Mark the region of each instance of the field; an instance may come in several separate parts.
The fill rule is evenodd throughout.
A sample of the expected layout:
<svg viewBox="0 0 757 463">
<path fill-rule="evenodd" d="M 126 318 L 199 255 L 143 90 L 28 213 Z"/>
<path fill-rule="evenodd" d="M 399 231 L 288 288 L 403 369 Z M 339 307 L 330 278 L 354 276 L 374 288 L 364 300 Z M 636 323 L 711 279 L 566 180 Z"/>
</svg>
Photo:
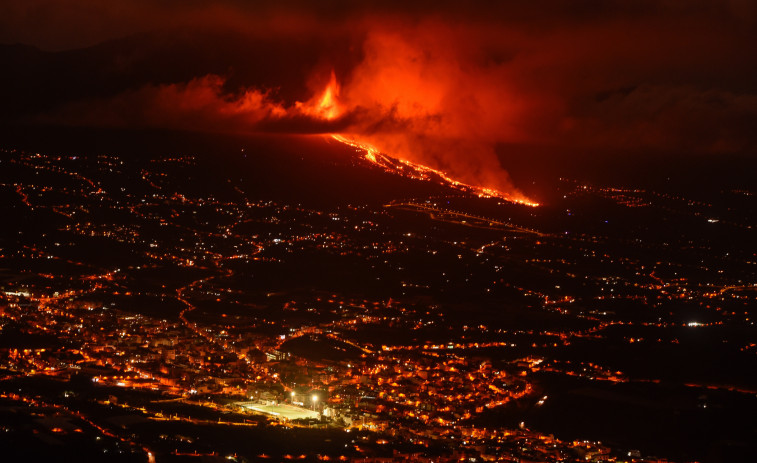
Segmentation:
<svg viewBox="0 0 757 463">
<path fill-rule="evenodd" d="M 271 405 L 266 405 L 248 402 L 239 402 L 238 405 L 244 409 L 266 414 L 279 418 L 283 418 L 288 420 L 307 419 L 319 418 L 319 413 L 315 411 L 300 407 L 285 404 Z"/>
</svg>

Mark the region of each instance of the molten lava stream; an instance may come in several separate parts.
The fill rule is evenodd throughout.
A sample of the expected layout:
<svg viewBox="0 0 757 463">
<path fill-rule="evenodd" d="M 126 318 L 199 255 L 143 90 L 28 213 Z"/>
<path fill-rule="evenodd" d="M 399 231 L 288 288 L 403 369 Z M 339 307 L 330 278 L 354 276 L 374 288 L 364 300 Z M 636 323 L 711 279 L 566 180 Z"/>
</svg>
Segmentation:
<svg viewBox="0 0 757 463">
<path fill-rule="evenodd" d="M 432 180 L 433 175 L 440 178 L 442 183 L 454 188 L 476 194 L 482 197 L 493 197 L 514 203 L 534 207 L 540 205 L 524 197 L 516 198 L 495 189 L 471 185 L 453 179 L 443 172 L 426 166 L 402 159 L 392 158 L 382 153 L 372 145 L 354 140 L 339 134 L 331 134 L 331 138 L 342 143 L 364 152 L 364 159 L 392 173 L 424 180 Z M 408 167 L 413 173 L 409 174 L 396 166 L 398 163 Z"/>
</svg>

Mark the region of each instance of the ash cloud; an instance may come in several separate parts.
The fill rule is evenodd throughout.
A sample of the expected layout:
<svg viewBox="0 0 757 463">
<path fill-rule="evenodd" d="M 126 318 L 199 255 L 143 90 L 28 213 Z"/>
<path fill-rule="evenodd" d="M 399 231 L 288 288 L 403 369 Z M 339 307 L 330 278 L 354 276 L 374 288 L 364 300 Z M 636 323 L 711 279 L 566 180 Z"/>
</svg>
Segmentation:
<svg viewBox="0 0 757 463">
<path fill-rule="evenodd" d="M 224 90 L 225 78 L 215 75 L 208 75 L 185 83 L 156 85 L 148 85 L 107 98 L 78 101 L 63 105 L 37 117 L 40 122 L 92 126 L 141 128 L 154 127 L 200 131 L 237 132 L 270 118 L 280 118 L 286 115 L 286 109 L 280 104 L 273 102 L 266 91 L 250 89 L 234 95 L 226 94 Z"/>
</svg>

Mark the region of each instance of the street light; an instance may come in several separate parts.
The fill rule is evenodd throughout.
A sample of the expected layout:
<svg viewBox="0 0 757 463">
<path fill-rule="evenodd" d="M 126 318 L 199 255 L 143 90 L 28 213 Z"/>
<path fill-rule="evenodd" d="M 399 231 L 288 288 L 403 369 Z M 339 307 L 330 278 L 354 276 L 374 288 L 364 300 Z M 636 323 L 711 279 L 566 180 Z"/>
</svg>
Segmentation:
<svg viewBox="0 0 757 463">
<path fill-rule="evenodd" d="M 292 391 L 291 394 L 291 401 L 293 404 L 295 396 L 295 391 Z"/>
<path fill-rule="evenodd" d="M 316 403 L 318 399 L 318 396 L 314 394 L 312 397 L 313 407 L 315 411 L 316 408 Z"/>
</svg>

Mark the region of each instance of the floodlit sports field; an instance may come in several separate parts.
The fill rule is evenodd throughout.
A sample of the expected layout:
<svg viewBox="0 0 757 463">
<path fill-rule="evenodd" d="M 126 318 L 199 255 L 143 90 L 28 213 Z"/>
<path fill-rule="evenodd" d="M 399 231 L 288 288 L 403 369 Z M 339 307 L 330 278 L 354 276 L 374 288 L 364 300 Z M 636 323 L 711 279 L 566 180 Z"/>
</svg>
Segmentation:
<svg viewBox="0 0 757 463">
<path fill-rule="evenodd" d="M 265 405 L 247 402 L 242 402 L 238 404 L 245 409 L 262 413 L 276 417 L 290 420 L 314 418 L 319 418 L 319 413 L 315 411 L 295 406 L 285 404 L 273 405 Z"/>
</svg>

